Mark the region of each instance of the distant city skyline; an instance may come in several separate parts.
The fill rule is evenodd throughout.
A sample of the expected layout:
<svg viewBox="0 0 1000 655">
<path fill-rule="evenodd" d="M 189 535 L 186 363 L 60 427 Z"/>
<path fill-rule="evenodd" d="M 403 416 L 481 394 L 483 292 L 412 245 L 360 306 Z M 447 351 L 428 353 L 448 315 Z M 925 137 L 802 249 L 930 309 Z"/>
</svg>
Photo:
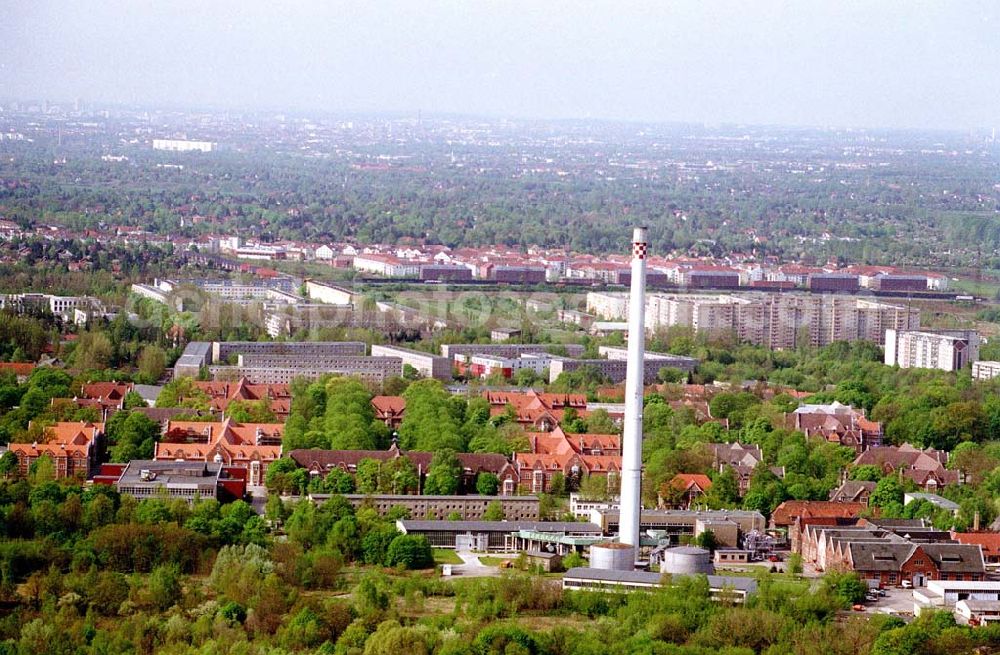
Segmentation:
<svg viewBox="0 0 1000 655">
<path fill-rule="evenodd" d="M 77 3 L 13 0 L 0 30 L 6 51 L 0 56 L 3 97 L 71 102 L 80 97 L 89 103 L 296 112 L 454 115 L 543 120 L 584 119 L 620 121 L 887 128 L 988 129 L 1000 124 L 1000 43 L 1000 4 L 977 0 L 957 2 L 690 2 L 636 3 L 502 2 L 304 2 L 291 6 L 253 1 L 142 3 L 114 0 Z"/>
</svg>

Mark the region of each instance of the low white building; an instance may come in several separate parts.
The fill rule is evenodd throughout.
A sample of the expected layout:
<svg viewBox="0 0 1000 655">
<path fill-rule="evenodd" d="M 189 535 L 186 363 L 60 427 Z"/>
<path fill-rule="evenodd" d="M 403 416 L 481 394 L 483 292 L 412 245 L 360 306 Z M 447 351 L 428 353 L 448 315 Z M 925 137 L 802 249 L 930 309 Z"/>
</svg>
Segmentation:
<svg viewBox="0 0 1000 655">
<path fill-rule="evenodd" d="M 914 609 L 914 614 L 919 615 L 921 611 L 926 609 L 941 610 L 953 610 L 960 601 L 982 601 L 996 603 L 1000 602 L 1000 581 L 965 581 L 929 580 L 924 588 L 914 589 L 913 593 Z"/>
<path fill-rule="evenodd" d="M 991 361 L 985 360 L 973 362 L 972 367 L 972 378 L 979 380 L 986 380 L 991 379 L 1000 375 L 1000 361 Z"/>
<path fill-rule="evenodd" d="M 375 274 L 386 277 L 414 277 L 419 275 L 420 269 L 420 264 L 415 262 L 405 262 L 393 256 L 376 254 L 355 255 L 353 266 L 357 271 Z"/>
<path fill-rule="evenodd" d="M 1000 601 L 980 600 L 963 600 L 956 603 L 954 611 L 955 616 L 958 623 L 970 625 L 988 625 L 992 623 L 1000 622 Z"/>
<path fill-rule="evenodd" d="M 592 510 L 619 510 L 620 506 L 620 498 L 616 496 L 608 499 L 600 500 L 587 499 L 583 497 L 578 493 L 570 493 L 570 511 L 578 520 L 589 521 Z"/>
</svg>

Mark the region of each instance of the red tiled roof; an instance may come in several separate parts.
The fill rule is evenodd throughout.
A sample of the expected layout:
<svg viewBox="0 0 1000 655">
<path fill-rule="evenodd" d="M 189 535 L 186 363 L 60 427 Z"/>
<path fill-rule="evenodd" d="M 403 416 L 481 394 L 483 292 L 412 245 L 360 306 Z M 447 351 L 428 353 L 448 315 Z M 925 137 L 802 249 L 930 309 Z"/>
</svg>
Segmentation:
<svg viewBox="0 0 1000 655">
<path fill-rule="evenodd" d="M 952 538 L 962 544 L 971 545 L 977 545 L 981 546 L 984 556 L 1000 556 L 1000 533 L 988 532 L 956 532 L 952 534 Z"/>
<path fill-rule="evenodd" d="M 399 416 L 405 411 L 406 401 L 402 396 L 374 396 L 371 401 L 371 404 L 375 410 L 378 416 Z"/>
<path fill-rule="evenodd" d="M 772 520 L 775 525 L 792 525 L 797 518 L 807 519 L 814 518 L 855 518 L 867 508 L 864 503 L 856 502 L 804 501 L 791 500 L 782 502 L 775 510 L 772 516 Z"/>
<path fill-rule="evenodd" d="M 712 487 L 712 481 L 707 475 L 701 474 L 678 473 L 673 477 L 669 483 L 671 487 L 678 490 L 687 491 L 693 487 L 698 487 L 702 492 L 706 491 Z"/>
<path fill-rule="evenodd" d="M 237 423 L 227 419 L 222 422 L 168 421 L 162 441 L 156 444 L 154 456 L 155 460 L 209 461 L 217 456 L 226 463 L 251 460 L 272 461 L 280 457 L 281 446 L 272 444 L 282 439 L 285 424 Z"/>
<path fill-rule="evenodd" d="M 35 443 L 9 443 L 9 449 L 17 455 L 24 457 L 36 457 L 46 453 L 55 456 L 63 456 L 69 454 L 84 458 L 89 453 L 90 447 L 99 434 L 103 433 L 104 423 L 76 422 L 60 422 L 46 427 L 43 431 L 43 441 Z"/>
<path fill-rule="evenodd" d="M 32 363 L 6 362 L 0 362 L 0 373 L 7 372 L 13 373 L 17 376 L 29 376 L 34 370 L 36 365 Z"/>
</svg>

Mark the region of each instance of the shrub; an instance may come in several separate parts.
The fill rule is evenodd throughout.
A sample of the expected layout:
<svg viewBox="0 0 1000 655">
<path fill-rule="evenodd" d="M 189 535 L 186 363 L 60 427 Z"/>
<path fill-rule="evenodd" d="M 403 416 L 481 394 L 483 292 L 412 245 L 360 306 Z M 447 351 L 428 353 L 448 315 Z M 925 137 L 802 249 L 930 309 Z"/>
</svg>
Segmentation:
<svg viewBox="0 0 1000 655">
<path fill-rule="evenodd" d="M 421 535 L 399 535 L 392 540 L 387 551 L 387 564 L 391 566 L 401 566 L 407 569 L 417 569 L 430 568 L 434 566 L 434 561 L 431 546 L 426 537 Z"/>
</svg>

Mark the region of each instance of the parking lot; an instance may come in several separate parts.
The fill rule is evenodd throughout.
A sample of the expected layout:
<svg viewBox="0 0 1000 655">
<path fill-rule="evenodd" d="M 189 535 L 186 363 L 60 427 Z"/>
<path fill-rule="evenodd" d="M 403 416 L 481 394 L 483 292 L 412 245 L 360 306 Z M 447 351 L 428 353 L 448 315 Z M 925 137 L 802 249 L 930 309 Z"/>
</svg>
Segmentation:
<svg viewBox="0 0 1000 655">
<path fill-rule="evenodd" d="M 914 604 L 912 593 L 912 589 L 906 589 L 891 587 L 883 590 L 886 595 L 880 597 L 875 601 L 867 601 L 864 603 L 865 613 L 886 613 L 900 616 L 903 618 L 912 617 Z"/>
</svg>

